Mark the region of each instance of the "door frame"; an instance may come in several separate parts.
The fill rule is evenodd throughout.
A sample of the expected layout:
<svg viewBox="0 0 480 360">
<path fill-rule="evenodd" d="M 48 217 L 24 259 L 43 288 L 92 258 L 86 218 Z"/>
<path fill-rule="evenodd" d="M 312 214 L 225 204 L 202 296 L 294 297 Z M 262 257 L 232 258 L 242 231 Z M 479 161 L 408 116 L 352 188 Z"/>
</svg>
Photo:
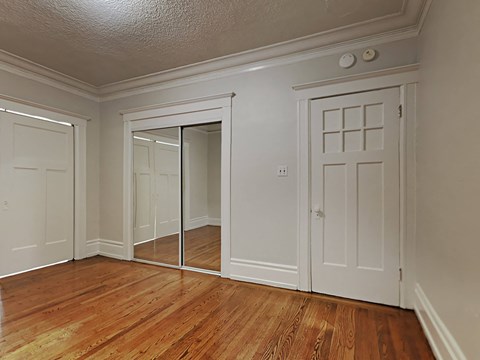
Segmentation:
<svg viewBox="0 0 480 360">
<path fill-rule="evenodd" d="M 311 253 L 310 224 L 311 220 L 310 211 L 311 207 L 310 200 L 310 104 L 311 100 L 395 87 L 400 88 L 400 102 L 403 114 L 400 118 L 400 139 L 399 144 L 400 170 L 400 263 L 402 279 L 400 281 L 400 308 L 413 308 L 414 300 L 415 268 L 415 151 L 416 91 L 418 80 L 418 64 L 405 66 L 297 85 L 293 86 L 297 103 L 297 139 L 298 143 L 297 156 L 298 175 L 297 184 L 298 212 L 297 243 L 298 289 L 304 291 L 312 291 L 311 276 Z"/>
<path fill-rule="evenodd" d="M 78 114 L 21 99 L 16 98 L 0 94 L 0 108 L 9 110 L 38 121 L 52 120 L 58 122 L 70 123 L 73 127 L 74 147 L 74 232 L 73 236 L 74 248 L 74 259 L 79 260 L 87 257 L 86 211 L 86 131 L 87 123 L 92 118 Z"/>
<path fill-rule="evenodd" d="M 133 132 L 170 127 L 177 127 L 191 125 L 197 125 L 212 122 L 222 122 L 221 165 L 221 276 L 229 278 L 230 274 L 230 231 L 231 217 L 230 213 L 231 205 L 230 193 L 231 185 L 231 112 L 233 93 L 221 94 L 143 107 L 120 111 L 124 122 L 124 162 L 123 185 L 124 189 L 123 212 L 123 219 L 124 256 L 126 260 L 133 260 L 133 183 L 132 171 L 133 167 Z"/>
</svg>

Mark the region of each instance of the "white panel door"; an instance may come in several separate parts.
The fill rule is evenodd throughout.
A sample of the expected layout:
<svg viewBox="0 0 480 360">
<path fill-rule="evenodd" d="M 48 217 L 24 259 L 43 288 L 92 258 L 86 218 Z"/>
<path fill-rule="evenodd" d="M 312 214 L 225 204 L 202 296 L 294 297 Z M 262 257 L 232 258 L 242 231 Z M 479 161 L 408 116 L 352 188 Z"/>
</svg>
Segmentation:
<svg viewBox="0 0 480 360">
<path fill-rule="evenodd" d="M 156 237 L 158 238 L 173 234 L 179 233 L 180 229 L 179 216 L 179 198 L 180 194 L 179 171 L 179 146 L 155 143 L 156 204 Z"/>
<path fill-rule="evenodd" d="M 134 242 L 135 244 L 154 239 L 155 235 L 155 173 L 154 169 L 155 163 L 154 146 L 155 142 L 138 139 L 134 139 L 134 205 Z"/>
<path fill-rule="evenodd" d="M 1 199 L 0 218 L 0 276 L 73 258 L 74 183 L 73 176 L 74 167 L 73 146 L 73 127 L 34 119 L 18 115 L 0 112 L 0 195 Z"/>
<path fill-rule="evenodd" d="M 398 114 L 399 98 L 399 89 L 395 88 L 311 101 L 311 238 L 312 290 L 317 292 L 390 305 L 399 306 L 399 118 Z"/>
</svg>

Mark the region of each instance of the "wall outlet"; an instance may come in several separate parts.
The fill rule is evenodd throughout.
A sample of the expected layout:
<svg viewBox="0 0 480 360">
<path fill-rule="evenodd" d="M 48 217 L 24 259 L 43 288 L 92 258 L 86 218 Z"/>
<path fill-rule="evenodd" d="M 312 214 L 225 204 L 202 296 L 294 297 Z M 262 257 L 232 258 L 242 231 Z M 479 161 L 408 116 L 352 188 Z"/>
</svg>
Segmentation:
<svg viewBox="0 0 480 360">
<path fill-rule="evenodd" d="M 288 175 L 288 166 L 284 165 L 279 165 L 277 169 L 277 176 L 280 177 L 287 177 Z"/>
</svg>

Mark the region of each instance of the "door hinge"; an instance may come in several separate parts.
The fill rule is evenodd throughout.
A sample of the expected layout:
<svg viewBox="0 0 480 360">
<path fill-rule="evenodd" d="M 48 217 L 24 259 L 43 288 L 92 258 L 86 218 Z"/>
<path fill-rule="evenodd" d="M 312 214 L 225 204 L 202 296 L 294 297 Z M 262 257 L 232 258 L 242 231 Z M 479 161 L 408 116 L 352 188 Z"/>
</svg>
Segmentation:
<svg viewBox="0 0 480 360">
<path fill-rule="evenodd" d="M 403 281 L 403 275 L 402 268 L 399 269 L 399 274 L 400 282 Z"/>
<path fill-rule="evenodd" d="M 399 118 L 402 118 L 403 116 L 403 107 L 404 106 L 400 105 L 398 107 L 398 112 Z"/>
</svg>

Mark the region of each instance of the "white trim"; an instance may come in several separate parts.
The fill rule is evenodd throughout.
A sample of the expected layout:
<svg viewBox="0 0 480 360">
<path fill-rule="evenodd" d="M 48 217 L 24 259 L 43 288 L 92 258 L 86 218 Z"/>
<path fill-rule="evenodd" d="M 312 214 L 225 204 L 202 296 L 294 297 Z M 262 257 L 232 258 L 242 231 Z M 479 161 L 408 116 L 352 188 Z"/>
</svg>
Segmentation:
<svg viewBox="0 0 480 360">
<path fill-rule="evenodd" d="M 221 218 L 211 218 L 207 216 L 200 216 L 202 217 L 192 218 L 194 219 L 189 219 L 185 225 L 185 229 L 186 231 L 195 229 L 206 226 L 221 226 Z"/>
<path fill-rule="evenodd" d="M 294 266 L 256 261 L 235 258 L 231 258 L 231 279 L 248 282 L 295 290 L 297 289 L 298 275 L 298 270 L 296 266 Z"/>
<path fill-rule="evenodd" d="M 407 212 L 415 207 L 414 189 L 415 177 L 415 160 L 414 149 L 410 149 L 414 144 L 415 84 L 418 80 L 418 67 L 414 65 L 355 75 L 320 82 L 294 86 L 297 102 L 298 124 L 297 130 L 298 144 L 298 173 L 297 177 L 298 185 L 297 189 L 298 203 L 297 255 L 298 265 L 298 289 L 305 291 L 311 291 L 310 226 L 310 155 L 309 103 L 311 99 L 368 91 L 398 86 L 401 90 L 401 102 L 404 106 L 404 113 L 401 120 L 400 150 L 408 153 L 400 155 L 400 166 L 401 188 L 400 207 L 401 215 L 400 224 L 401 228 L 400 237 L 400 259 L 404 277 L 400 285 L 400 307 L 412 308 L 413 304 L 412 291 L 414 284 L 414 255 L 415 241 L 411 214 L 407 217 Z"/>
<path fill-rule="evenodd" d="M 221 195 L 221 277 L 229 277 L 230 271 L 230 220 L 231 156 L 231 107 L 233 92 L 194 99 L 190 99 L 173 103 L 163 104 L 122 111 L 124 122 L 124 189 L 123 218 L 124 225 L 123 232 L 124 240 L 123 255 L 126 260 L 133 260 L 133 233 L 132 214 L 133 198 L 132 183 L 133 145 L 132 132 L 176 126 L 181 126 L 197 124 L 208 122 L 222 122 L 222 146 Z"/>
<path fill-rule="evenodd" d="M 90 239 L 92 240 L 87 240 L 86 245 L 86 257 L 90 257 L 95 256 L 99 254 L 99 247 L 100 239 Z"/>
<path fill-rule="evenodd" d="M 72 124 L 74 128 L 74 221 L 74 259 L 80 259 L 85 258 L 87 253 L 86 228 L 86 134 L 87 118 L 83 116 L 28 101 L 14 98 L 0 94 L 0 108 L 19 112 L 38 117 L 43 117 Z"/>
<path fill-rule="evenodd" d="M 432 2 L 432 0 L 426 0 L 424 4 L 424 6 L 420 14 L 419 18 L 417 22 L 418 23 L 417 27 L 418 31 L 418 34 L 419 36 L 424 26 L 425 21 L 428 13 L 430 9 Z"/>
<path fill-rule="evenodd" d="M 98 87 L 79 80 L 67 75 L 51 69 L 0 49 L 0 69 L 13 74 L 21 76 L 28 79 L 33 80 L 38 82 L 82 97 L 91 100 L 98 102 L 99 100 L 99 94 Z"/>
<path fill-rule="evenodd" d="M 91 118 L 83 115 L 74 113 L 60 109 L 21 99 L 2 94 L 0 94 L 0 108 L 8 109 L 36 116 L 54 119 L 55 120 L 68 123 L 75 125 L 86 125 L 85 121 L 90 121 Z"/>
<path fill-rule="evenodd" d="M 232 92 L 228 93 L 223 93 L 201 97 L 181 100 L 172 102 L 157 104 L 119 111 L 121 115 L 134 114 L 131 116 L 124 116 L 124 121 L 129 121 L 148 118 L 152 116 L 150 111 L 153 111 L 154 116 L 156 117 L 195 111 L 202 111 L 202 109 L 211 109 L 220 108 L 224 106 L 228 106 L 228 101 L 224 101 L 236 95 Z M 212 100 L 222 100 L 217 102 L 212 107 L 208 104 L 198 104 L 201 102 L 203 103 Z M 174 108 L 175 113 L 172 113 L 172 108 Z M 166 109 L 165 111 L 161 111 L 161 109 Z"/>
<path fill-rule="evenodd" d="M 296 43 L 286 44 L 285 48 L 292 47 L 292 52 L 284 55 L 277 55 L 269 49 L 257 49 L 252 51 L 258 51 L 258 56 L 251 52 L 236 54 L 226 58 L 219 58 L 200 63 L 190 65 L 123 81 L 100 87 L 100 102 L 110 101 L 128 97 L 205 81 L 213 80 L 273 67 L 282 66 L 344 52 L 348 52 L 363 48 L 376 46 L 392 42 L 409 39 L 418 36 L 418 31 L 415 27 L 378 35 L 374 35 L 363 38 L 325 45 L 315 48 L 293 51 L 293 48 L 297 48 Z"/>
<path fill-rule="evenodd" d="M 416 108 L 417 86 L 416 82 L 400 86 L 401 94 L 401 104 L 403 108 L 403 116 L 400 120 L 400 142 L 399 146 L 400 154 L 400 237 L 401 244 L 400 259 L 400 266 L 403 270 L 403 278 L 400 284 L 401 289 L 400 294 L 400 306 L 404 308 L 413 309 L 414 303 L 414 291 L 416 268 L 416 243 L 415 239 L 416 229 L 416 147 Z"/>
<path fill-rule="evenodd" d="M 209 216 L 208 221 L 208 225 L 211 226 L 221 226 L 221 219 L 219 218 L 210 218 Z"/>
<path fill-rule="evenodd" d="M 200 217 L 189 219 L 188 223 L 185 224 L 185 229 L 186 231 L 196 229 L 202 227 L 207 226 L 209 221 L 208 216 L 202 216 Z"/>
<path fill-rule="evenodd" d="M 397 86 L 409 83 L 417 83 L 419 64 L 413 64 L 411 65 L 403 66 L 348 76 L 293 86 L 297 100 L 320 98 L 334 96 L 340 94 L 346 94 L 374 90 L 384 88 Z M 348 82 L 348 86 L 344 85 Z"/>
<path fill-rule="evenodd" d="M 345 76 L 322 80 L 304 84 L 296 85 L 292 86 L 293 90 L 297 91 L 311 89 L 316 89 L 316 93 L 319 91 L 316 88 L 328 86 L 329 85 L 342 84 L 346 82 L 350 82 L 367 79 L 390 75 L 401 74 L 408 72 L 415 71 L 419 70 L 420 64 L 416 63 L 403 66 L 396 67 L 390 68 L 369 72 L 356 74 Z M 306 98 L 303 92 L 300 98 Z"/>
<path fill-rule="evenodd" d="M 122 242 L 110 240 L 103 239 L 99 239 L 98 242 L 98 255 L 117 259 L 122 260 L 124 260 L 124 246 Z"/>
<path fill-rule="evenodd" d="M 449 359 L 456 360 L 465 360 L 467 359 L 455 339 L 441 319 L 419 284 L 417 283 L 415 287 L 415 304 L 414 309 L 423 329 L 435 356 L 439 360 Z"/>
</svg>

